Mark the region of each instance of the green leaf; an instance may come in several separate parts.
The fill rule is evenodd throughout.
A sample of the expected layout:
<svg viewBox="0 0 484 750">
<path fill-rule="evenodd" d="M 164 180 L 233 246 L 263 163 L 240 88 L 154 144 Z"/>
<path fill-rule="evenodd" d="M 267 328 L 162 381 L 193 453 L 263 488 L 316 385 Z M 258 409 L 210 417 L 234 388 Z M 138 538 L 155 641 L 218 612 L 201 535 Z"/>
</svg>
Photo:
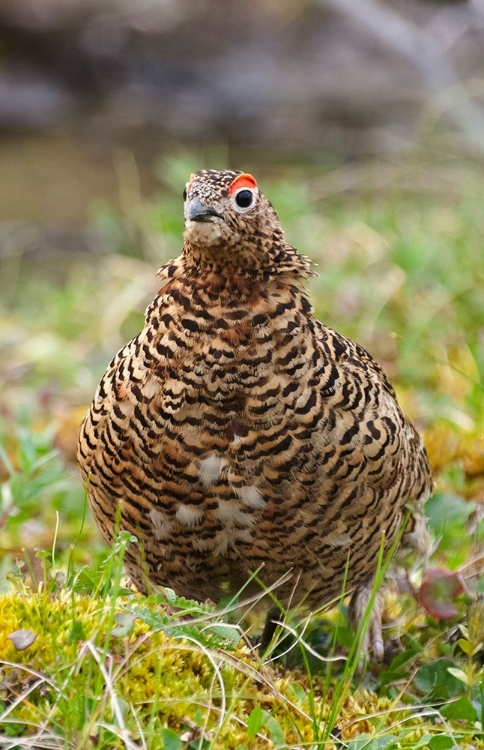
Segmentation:
<svg viewBox="0 0 484 750">
<path fill-rule="evenodd" d="M 164 750 L 182 750 L 183 743 L 178 734 L 169 728 L 163 728 L 161 731 L 161 736 L 163 743 Z"/>
<path fill-rule="evenodd" d="M 274 717 L 270 716 L 267 718 L 266 725 L 269 731 L 271 737 L 275 744 L 279 747 L 286 747 L 286 741 L 284 732 L 281 727 L 278 721 Z"/>
<path fill-rule="evenodd" d="M 375 738 L 366 733 L 360 735 L 352 740 L 348 744 L 348 750 L 391 750 L 389 749 L 398 747 L 398 737 L 391 735 L 380 736 Z"/>
<path fill-rule="evenodd" d="M 348 744 L 348 750 L 367 750 L 368 744 L 372 739 L 371 735 L 367 733 L 362 733 L 357 737 L 352 739 Z"/>
<path fill-rule="evenodd" d="M 367 746 L 366 745 L 367 750 L 390 750 L 390 748 L 398 748 L 398 737 L 391 735 L 381 736 L 370 741 Z"/>
<path fill-rule="evenodd" d="M 264 714 L 265 713 L 258 704 L 252 711 L 249 717 L 247 727 L 247 734 L 250 739 L 254 739 L 255 736 L 261 728 L 263 724 L 265 719 Z"/>
<path fill-rule="evenodd" d="M 111 634 L 116 637 L 125 637 L 131 634 L 133 631 L 136 618 L 134 615 L 127 613 L 116 613 L 114 618 L 116 623 L 116 627 L 112 629 Z"/>
<path fill-rule="evenodd" d="M 74 642 L 78 642 L 87 640 L 87 637 L 84 631 L 82 623 L 78 620 L 74 620 L 72 624 L 71 630 L 67 638 L 67 643 L 70 644 Z"/>
<path fill-rule="evenodd" d="M 468 640 L 464 639 L 460 639 L 456 642 L 461 649 L 466 655 L 471 656 L 473 651 L 473 647 L 472 644 L 470 644 Z"/>
<path fill-rule="evenodd" d="M 390 663 L 386 669 L 383 669 L 379 677 L 379 684 L 383 687 L 407 675 L 409 671 L 409 666 L 423 650 L 419 644 L 410 644 L 404 651 L 396 656 Z"/>
<path fill-rule="evenodd" d="M 134 606 L 132 611 L 134 615 L 150 627 L 153 631 L 166 630 L 171 623 L 170 618 L 161 609 L 159 612 L 155 611 L 150 611 L 148 608 L 141 606 Z"/>
<path fill-rule="evenodd" d="M 474 722 L 478 720 L 478 716 L 475 708 L 469 699 L 465 696 L 460 696 L 459 698 L 441 707 L 440 712 L 445 718 L 455 720 L 464 720 Z"/>
<path fill-rule="evenodd" d="M 434 735 L 430 734 L 424 734 L 414 746 L 414 750 L 416 750 L 419 748 L 426 748 L 428 747 L 431 740 L 433 739 Z"/>
<path fill-rule="evenodd" d="M 214 633 L 217 637 L 229 642 L 235 645 L 239 643 L 241 639 L 241 636 L 239 628 L 227 624 L 221 623 L 215 623 L 211 625 L 205 629 Z"/>
<path fill-rule="evenodd" d="M 450 675 L 451 675 L 460 681 L 467 685 L 469 681 L 468 676 L 463 670 L 457 668 L 451 667 L 449 667 L 447 671 L 448 671 Z"/>
<path fill-rule="evenodd" d="M 445 658 L 441 658 L 422 666 L 417 672 L 414 678 L 414 685 L 420 692 L 433 698 L 444 699 L 463 693 L 462 683 L 448 671 L 455 668 L 455 663 L 450 660 Z"/>
<path fill-rule="evenodd" d="M 167 601 L 169 605 L 174 606 L 176 605 L 177 597 L 175 592 L 172 588 L 164 587 L 164 593 Z"/>
<path fill-rule="evenodd" d="M 460 531 L 464 531 L 469 517 L 475 509 L 474 503 L 467 501 L 455 494 L 451 493 L 437 493 L 427 501 L 425 508 L 425 512 L 428 518 L 430 528 L 433 534 L 437 537 L 442 537 L 442 543 L 445 548 L 455 543 Z"/>
<path fill-rule="evenodd" d="M 290 689 L 294 694 L 298 702 L 302 705 L 306 703 L 308 698 L 306 690 L 300 685 L 296 683 L 291 683 L 289 686 Z"/>
<path fill-rule="evenodd" d="M 455 750 L 458 746 L 453 738 L 446 735 L 439 735 L 434 737 L 429 741 L 428 746 L 431 750 L 448 750 L 452 749 Z"/>
<path fill-rule="evenodd" d="M 383 748 L 387 748 L 394 747 L 396 748 L 400 746 L 398 737 L 394 735 L 387 735 L 389 736 L 380 738 L 382 744 L 378 745 L 379 750 L 383 750 Z"/>
<path fill-rule="evenodd" d="M 71 586 L 74 593 L 92 593 L 98 584 L 100 575 L 98 570 L 91 566 L 85 565 L 77 571 L 75 571 L 74 577 L 67 584 Z"/>
</svg>

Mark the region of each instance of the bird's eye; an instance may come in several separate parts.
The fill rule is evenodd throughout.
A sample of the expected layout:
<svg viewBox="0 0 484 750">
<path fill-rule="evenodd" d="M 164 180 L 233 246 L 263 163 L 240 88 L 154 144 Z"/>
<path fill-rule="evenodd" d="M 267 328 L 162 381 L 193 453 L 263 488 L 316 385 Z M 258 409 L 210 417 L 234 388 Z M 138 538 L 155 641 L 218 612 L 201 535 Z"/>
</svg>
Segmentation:
<svg viewBox="0 0 484 750">
<path fill-rule="evenodd" d="M 246 209 L 250 207 L 253 204 L 255 196 L 253 191 L 249 189 L 243 188 L 235 193 L 234 199 L 236 204 L 239 208 Z"/>
<path fill-rule="evenodd" d="M 187 189 L 186 186 L 183 192 L 183 200 L 186 201 L 187 197 Z"/>
</svg>

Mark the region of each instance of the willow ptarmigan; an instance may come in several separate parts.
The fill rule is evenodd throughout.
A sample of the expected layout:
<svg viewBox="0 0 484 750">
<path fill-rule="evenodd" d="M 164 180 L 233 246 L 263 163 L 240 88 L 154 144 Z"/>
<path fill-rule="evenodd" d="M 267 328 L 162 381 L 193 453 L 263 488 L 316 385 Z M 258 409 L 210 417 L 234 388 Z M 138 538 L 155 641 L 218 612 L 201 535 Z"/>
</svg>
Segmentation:
<svg viewBox="0 0 484 750">
<path fill-rule="evenodd" d="M 304 286 L 310 274 L 308 261 L 286 242 L 277 215 L 252 176 L 238 171 L 203 170 L 191 176 L 185 191 L 185 230 L 182 254 L 161 269 L 162 289 L 147 310 L 145 328 L 115 356 L 102 379 L 80 430 L 78 457 L 93 513 L 107 542 L 112 541 L 117 522 L 139 539 L 129 548 L 125 562 L 139 590 L 148 591 L 151 584 L 168 586 L 185 597 L 214 600 L 242 588 L 255 572 L 266 587 L 282 581 L 274 593 L 285 607 L 304 601 L 313 609 L 347 591 L 355 590 L 351 606 L 356 620 L 365 608 L 382 543 L 388 548 L 395 539 L 410 506 L 415 516 L 432 489 L 427 455 L 418 434 L 399 408 L 393 390 L 382 370 L 365 350 L 315 319 Z M 381 615 L 376 606 L 371 619 L 369 640 L 378 658 L 382 656 Z M 268 641 L 274 628 L 269 616 L 263 640 Z"/>
</svg>

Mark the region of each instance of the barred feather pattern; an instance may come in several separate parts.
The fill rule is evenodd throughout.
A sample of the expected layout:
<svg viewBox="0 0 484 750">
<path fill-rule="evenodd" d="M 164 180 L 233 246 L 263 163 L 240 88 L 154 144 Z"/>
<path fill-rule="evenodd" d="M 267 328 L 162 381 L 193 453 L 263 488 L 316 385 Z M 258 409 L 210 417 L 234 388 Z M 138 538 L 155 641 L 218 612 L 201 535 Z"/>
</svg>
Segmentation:
<svg viewBox="0 0 484 750">
<path fill-rule="evenodd" d="M 305 601 L 312 609 L 340 595 L 345 580 L 348 592 L 372 578 L 382 542 L 387 550 L 400 530 L 408 508 L 412 508 L 411 530 L 426 527 L 420 523 L 421 509 L 433 486 L 424 444 L 404 414 L 383 371 L 363 348 L 316 320 L 304 286 L 310 274 L 308 261 L 286 242 L 273 206 L 241 172 L 205 170 L 193 175 L 187 187 L 185 243 L 180 257 L 161 268 L 162 289 L 147 310 L 144 329 L 114 357 L 99 385 L 80 431 L 78 458 L 94 516 L 107 542 L 112 541 L 117 521 L 140 540 L 128 548 L 127 567 L 137 586 L 144 593 L 153 585 L 171 586 L 178 594 L 200 600 L 237 592 L 255 572 L 266 587 L 281 582 L 275 594 L 287 606 Z M 236 202 L 242 189 L 254 204 L 240 210 Z"/>
</svg>

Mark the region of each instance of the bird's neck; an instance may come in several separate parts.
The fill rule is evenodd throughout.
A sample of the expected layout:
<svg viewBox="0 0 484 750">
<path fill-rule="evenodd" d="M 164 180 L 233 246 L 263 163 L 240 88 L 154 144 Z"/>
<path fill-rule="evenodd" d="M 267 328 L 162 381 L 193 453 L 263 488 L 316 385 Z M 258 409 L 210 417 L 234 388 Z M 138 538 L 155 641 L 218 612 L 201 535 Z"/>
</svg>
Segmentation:
<svg viewBox="0 0 484 750">
<path fill-rule="evenodd" d="M 181 272 L 187 276 L 195 276 L 199 281 L 216 276 L 220 279 L 232 280 L 236 283 L 241 280 L 257 282 L 284 281 L 294 284 L 303 284 L 312 274 L 309 259 L 299 253 L 291 246 L 284 242 L 269 247 L 262 241 L 246 246 L 235 245 L 227 248 L 193 246 L 190 242 L 185 241 L 181 255 L 175 262 L 178 269 L 177 276 Z"/>
<path fill-rule="evenodd" d="M 159 294 L 146 313 L 159 315 L 160 300 L 170 299 L 186 311 L 194 306 L 206 311 L 211 310 L 211 315 L 222 319 L 227 311 L 233 317 L 234 310 L 244 310 L 254 314 L 268 315 L 272 318 L 285 312 L 289 309 L 298 310 L 307 316 L 312 310 L 304 284 L 311 273 L 308 259 L 298 254 L 292 247 L 288 249 L 292 251 L 282 254 L 263 267 L 244 267 L 214 258 L 209 262 L 205 256 L 199 263 L 195 263 L 193 255 L 184 253 L 167 263 L 159 269 L 158 274 L 162 282 Z"/>
</svg>

